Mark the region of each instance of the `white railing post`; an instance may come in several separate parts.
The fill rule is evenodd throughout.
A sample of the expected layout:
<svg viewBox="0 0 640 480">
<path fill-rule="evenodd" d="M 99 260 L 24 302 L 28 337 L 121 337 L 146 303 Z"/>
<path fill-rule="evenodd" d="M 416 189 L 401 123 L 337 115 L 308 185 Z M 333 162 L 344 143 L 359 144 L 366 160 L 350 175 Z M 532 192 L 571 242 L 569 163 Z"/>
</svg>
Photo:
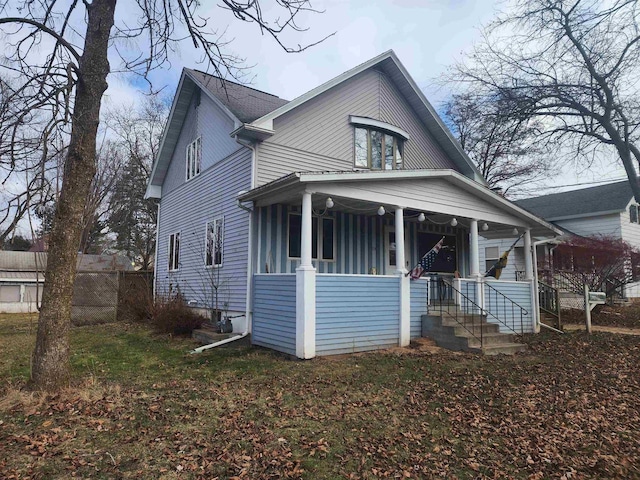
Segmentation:
<svg viewBox="0 0 640 480">
<path fill-rule="evenodd" d="M 315 358 L 316 341 L 316 271 L 312 263 L 312 196 L 310 192 L 304 192 L 302 199 L 301 252 L 301 262 L 296 271 L 296 357 L 304 359 Z"/>
</svg>

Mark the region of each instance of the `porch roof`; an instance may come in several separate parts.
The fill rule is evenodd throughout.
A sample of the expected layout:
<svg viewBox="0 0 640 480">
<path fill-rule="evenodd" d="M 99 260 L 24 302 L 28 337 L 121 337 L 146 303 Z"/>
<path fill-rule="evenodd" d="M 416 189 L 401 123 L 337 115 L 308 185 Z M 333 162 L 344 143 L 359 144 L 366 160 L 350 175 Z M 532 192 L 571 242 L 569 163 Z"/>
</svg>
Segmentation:
<svg viewBox="0 0 640 480">
<path fill-rule="evenodd" d="M 530 228 L 534 237 L 555 237 L 563 233 L 560 229 L 500 196 L 488 188 L 453 170 L 436 170 L 349 171 L 321 172 L 295 172 L 238 195 L 240 201 L 253 201 L 256 206 L 263 206 L 277 203 L 298 205 L 302 192 L 308 191 L 314 194 L 314 207 L 322 208 L 325 199 L 329 196 L 340 201 L 335 210 L 363 211 L 363 207 L 369 206 L 373 215 L 380 205 L 390 208 L 399 207 L 425 213 L 449 217 L 477 219 L 488 224 L 489 230 L 478 232 L 486 238 L 501 238 L 513 236 L 513 228 Z"/>
</svg>

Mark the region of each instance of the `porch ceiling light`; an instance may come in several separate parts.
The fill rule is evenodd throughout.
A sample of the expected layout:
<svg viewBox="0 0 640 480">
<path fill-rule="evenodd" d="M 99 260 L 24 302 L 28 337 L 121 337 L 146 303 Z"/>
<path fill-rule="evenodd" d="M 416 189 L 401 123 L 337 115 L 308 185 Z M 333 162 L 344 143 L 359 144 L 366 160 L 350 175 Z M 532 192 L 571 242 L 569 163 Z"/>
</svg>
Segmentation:
<svg viewBox="0 0 640 480">
<path fill-rule="evenodd" d="M 377 214 L 380 216 L 384 216 L 386 212 L 384 207 L 382 206 L 380 206 L 377 211 Z"/>
<path fill-rule="evenodd" d="M 333 208 L 334 207 L 334 203 L 331 197 L 328 197 L 326 200 L 325 205 L 327 209 Z"/>
<path fill-rule="evenodd" d="M 513 236 L 514 235 L 518 235 L 519 233 L 518 229 L 516 228 L 515 227 L 512 231 Z"/>
<path fill-rule="evenodd" d="M 487 222 L 483 223 L 481 228 L 483 232 L 484 231 L 487 231 L 489 228 L 488 224 L 486 223 Z"/>
<path fill-rule="evenodd" d="M 418 217 L 418 221 L 420 222 L 424 222 L 426 217 L 424 213 L 420 213 Z"/>
<path fill-rule="evenodd" d="M 458 222 L 456 218 L 455 217 L 453 218 L 452 219 L 450 223 L 451 226 L 454 227 L 458 225 Z"/>
</svg>

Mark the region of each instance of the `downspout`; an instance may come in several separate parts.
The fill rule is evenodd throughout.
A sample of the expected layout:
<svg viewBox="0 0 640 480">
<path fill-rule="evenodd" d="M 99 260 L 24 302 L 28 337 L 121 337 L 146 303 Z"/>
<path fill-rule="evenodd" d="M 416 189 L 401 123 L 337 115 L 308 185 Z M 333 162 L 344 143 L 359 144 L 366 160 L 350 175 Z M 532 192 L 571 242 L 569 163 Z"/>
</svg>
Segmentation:
<svg viewBox="0 0 640 480">
<path fill-rule="evenodd" d="M 534 299 L 535 310 L 536 320 L 536 333 L 539 333 L 541 326 L 551 330 L 559 333 L 564 334 L 564 332 L 555 328 L 545 324 L 540 321 L 540 310 L 539 301 L 538 282 L 539 276 L 538 278 L 537 246 L 545 243 L 549 243 L 548 239 L 544 240 L 540 240 L 532 243 L 532 250 L 534 266 L 534 287 L 535 292 Z"/>
<path fill-rule="evenodd" d="M 156 237 L 154 257 L 154 269 L 153 292 L 153 300 L 155 301 L 157 294 L 157 287 L 158 257 L 159 235 L 160 209 L 161 198 L 158 201 L 157 209 L 156 232 Z"/>
<path fill-rule="evenodd" d="M 190 354 L 195 354 L 245 338 L 252 330 L 252 319 L 251 315 L 252 301 L 252 287 L 253 257 L 252 253 L 253 237 L 253 208 L 243 205 L 237 198 L 237 206 L 249 213 L 248 242 L 247 282 L 246 299 L 246 309 L 245 316 L 247 323 L 245 331 L 238 335 L 210 344 L 199 347 L 191 351 Z M 255 148 L 247 143 L 246 145 L 238 140 L 241 143 L 251 149 L 252 154 L 251 171 L 251 186 L 253 189 L 254 183 Z"/>
</svg>

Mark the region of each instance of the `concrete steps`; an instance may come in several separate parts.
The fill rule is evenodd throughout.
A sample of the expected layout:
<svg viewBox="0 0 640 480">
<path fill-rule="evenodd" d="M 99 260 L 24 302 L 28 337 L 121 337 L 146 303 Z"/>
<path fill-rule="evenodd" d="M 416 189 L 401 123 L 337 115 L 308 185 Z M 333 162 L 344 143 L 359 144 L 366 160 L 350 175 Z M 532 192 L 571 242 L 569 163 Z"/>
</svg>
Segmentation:
<svg viewBox="0 0 640 480">
<path fill-rule="evenodd" d="M 229 338 L 233 335 L 231 334 L 227 334 L 217 333 L 213 327 L 209 327 L 205 325 L 199 329 L 194 330 L 191 337 L 204 345 L 206 345 Z"/>
<path fill-rule="evenodd" d="M 442 311 L 422 316 L 422 336 L 432 338 L 438 346 L 452 350 L 481 353 L 486 355 L 511 354 L 525 350 L 526 346 L 517 342 L 514 334 L 500 333 L 498 324 L 488 323 L 485 316 L 464 314 Z"/>
</svg>

